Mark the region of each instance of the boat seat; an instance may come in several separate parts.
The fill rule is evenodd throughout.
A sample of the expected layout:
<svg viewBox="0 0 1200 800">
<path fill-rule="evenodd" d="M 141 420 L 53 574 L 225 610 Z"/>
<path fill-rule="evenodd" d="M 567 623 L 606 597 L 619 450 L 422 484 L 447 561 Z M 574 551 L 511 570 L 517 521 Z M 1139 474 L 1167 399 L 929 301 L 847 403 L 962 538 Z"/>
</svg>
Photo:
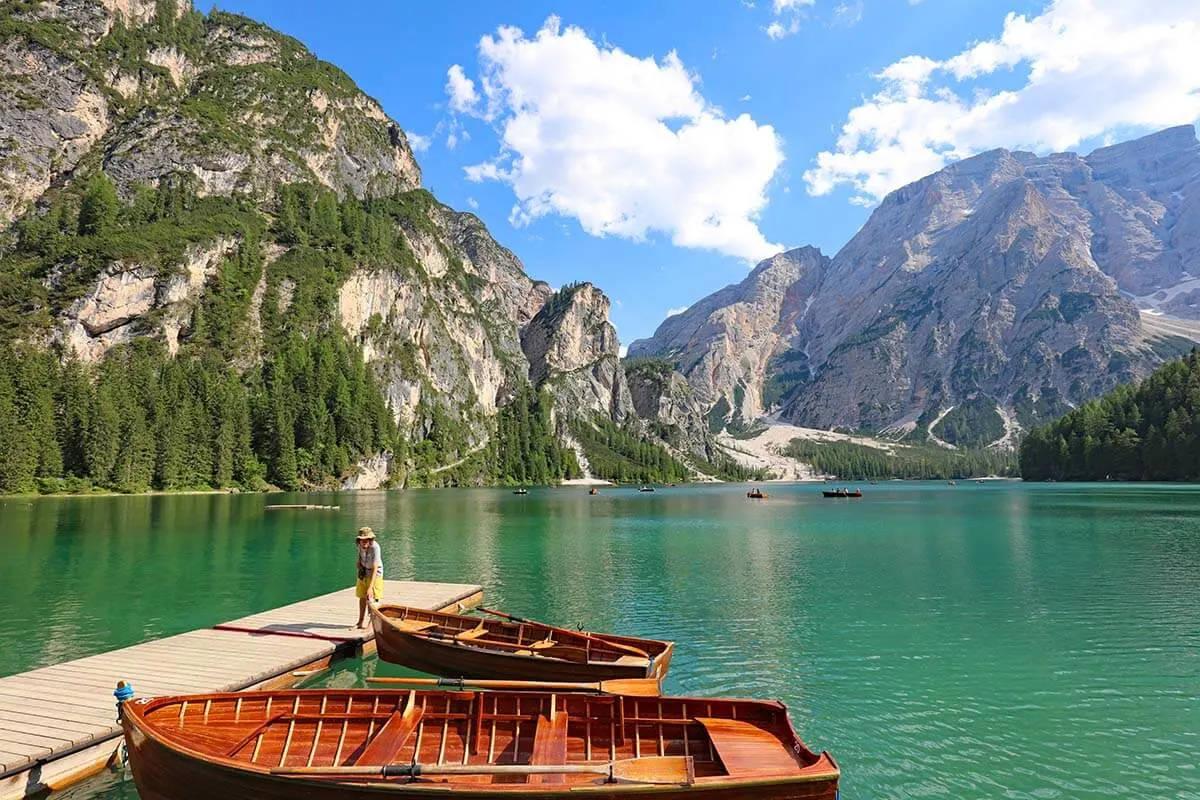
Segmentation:
<svg viewBox="0 0 1200 800">
<path fill-rule="evenodd" d="M 487 633 L 487 629 L 481 626 L 473 629 L 463 631 L 455 635 L 455 640 L 469 640 L 477 638 Z"/>
<path fill-rule="evenodd" d="M 399 627 L 407 631 L 414 632 L 420 632 L 430 628 L 437 627 L 437 623 L 429 621 L 422 621 L 410 619 L 400 619 L 395 622 Z"/>
<path fill-rule="evenodd" d="M 546 639 L 535 642 L 529 646 L 532 650 L 537 650 L 554 647 L 557 643 L 550 639 Z"/>
<path fill-rule="evenodd" d="M 539 716 L 536 726 L 529 764 L 533 765 L 566 765 L 567 747 L 567 729 L 568 717 L 566 713 L 560 710 L 551 719 L 543 715 Z M 531 775 L 529 782 L 535 784 L 565 784 L 565 774 Z"/>
<path fill-rule="evenodd" d="M 388 764 L 394 762 L 422 720 L 423 709 L 415 705 L 415 699 L 410 697 L 408 705 L 403 713 L 398 710 L 393 713 L 357 757 L 347 761 L 347 765 L 371 766 Z"/>
<path fill-rule="evenodd" d="M 720 761 L 729 775 L 744 776 L 797 772 L 802 768 L 787 747 L 772 733 L 753 724 L 739 720 L 696 717 L 696 721 L 705 729 Z"/>
<path fill-rule="evenodd" d="M 641 666 L 648 666 L 649 662 L 649 659 L 645 657 L 630 655 L 622 655 L 616 659 L 613 663 L 620 665 Z"/>
</svg>

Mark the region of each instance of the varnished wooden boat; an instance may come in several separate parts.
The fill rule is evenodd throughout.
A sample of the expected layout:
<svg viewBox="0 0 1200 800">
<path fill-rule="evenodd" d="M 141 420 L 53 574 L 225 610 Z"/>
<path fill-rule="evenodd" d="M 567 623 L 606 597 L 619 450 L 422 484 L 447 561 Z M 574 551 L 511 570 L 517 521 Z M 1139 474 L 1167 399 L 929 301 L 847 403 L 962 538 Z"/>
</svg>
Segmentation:
<svg viewBox="0 0 1200 800">
<path fill-rule="evenodd" d="M 698 698 L 655 698 L 531 692 L 397 691 L 325 689 L 197 695 L 126 701 L 121 716 L 134 780 L 141 800 L 352 800 L 356 798 L 394 798 L 401 800 L 452 796 L 484 800 L 528 794 L 541 800 L 572 797 L 731 800 L 835 800 L 840 771 L 829 753 L 815 754 L 799 739 L 781 702 Z"/>
<path fill-rule="evenodd" d="M 757 489 L 747 491 L 747 498 L 754 499 L 768 499 L 769 495 Z"/>
<path fill-rule="evenodd" d="M 827 498 L 861 498 L 862 494 L 861 490 L 856 490 L 849 492 L 845 490 L 834 490 L 836 491 L 823 490 L 822 495 Z"/>
<path fill-rule="evenodd" d="M 675 644 L 669 642 L 610 634 L 581 632 L 517 618 L 491 619 L 418 609 L 399 605 L 372 606 L 371 615 L 378 655 L 383 660 L 436 675 L 450 677 L 589 682 L 625 678 L 663 678 L 667 672 Z"/>
</svg>

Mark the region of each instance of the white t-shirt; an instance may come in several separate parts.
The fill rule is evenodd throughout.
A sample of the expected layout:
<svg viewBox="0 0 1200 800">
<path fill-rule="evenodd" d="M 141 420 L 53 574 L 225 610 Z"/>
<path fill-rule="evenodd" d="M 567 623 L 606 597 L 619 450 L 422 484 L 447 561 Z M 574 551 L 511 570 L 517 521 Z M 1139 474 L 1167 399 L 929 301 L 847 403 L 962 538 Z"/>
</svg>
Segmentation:
<svg viewBox="0 0 1200 800">
<path fill-rule="evenodd" d="M 373 562 L 374 566 L 375 574 L 382 576 L 383 572 L 383 566 L 380 547 L 377 541 L 372 541 L 370 547 L 365 550 L 360 548 L 358 554 L 359 565 L 364 568 L 370 570 Z"/>
</svg>

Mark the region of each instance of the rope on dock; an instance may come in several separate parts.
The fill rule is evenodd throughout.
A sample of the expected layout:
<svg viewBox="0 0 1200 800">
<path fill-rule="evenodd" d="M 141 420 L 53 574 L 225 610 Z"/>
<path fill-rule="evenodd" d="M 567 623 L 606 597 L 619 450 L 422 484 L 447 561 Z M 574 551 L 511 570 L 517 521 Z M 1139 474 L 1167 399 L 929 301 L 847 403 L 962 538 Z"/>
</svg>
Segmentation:
<svg viewBox="0 0 1200 800">
<path fill-rule="evenodd" d="M 306 631 L 283 630 L 226 624 L 218 624 L 211 627 L 212 630 L 262 635 L 272 635 L 323 640 L 338 643 L 363 639 L 363 636 L 339 636 L 314 633 Z"/>
</svg>

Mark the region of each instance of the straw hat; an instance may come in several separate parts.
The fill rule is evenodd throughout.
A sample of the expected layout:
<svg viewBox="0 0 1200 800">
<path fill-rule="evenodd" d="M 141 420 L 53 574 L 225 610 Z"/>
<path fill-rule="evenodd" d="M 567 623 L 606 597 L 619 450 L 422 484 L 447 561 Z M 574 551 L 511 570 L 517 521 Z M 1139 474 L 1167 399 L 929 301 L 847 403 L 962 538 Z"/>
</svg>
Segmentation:
<svg viewBox="0 0 1200 800">
<path fill-rule="evenodd" d="M 359 541 L 376 539 L 375 534 L 370 527 L 364 526 L 359 529 L 356 538 Z"/>
</svg>

